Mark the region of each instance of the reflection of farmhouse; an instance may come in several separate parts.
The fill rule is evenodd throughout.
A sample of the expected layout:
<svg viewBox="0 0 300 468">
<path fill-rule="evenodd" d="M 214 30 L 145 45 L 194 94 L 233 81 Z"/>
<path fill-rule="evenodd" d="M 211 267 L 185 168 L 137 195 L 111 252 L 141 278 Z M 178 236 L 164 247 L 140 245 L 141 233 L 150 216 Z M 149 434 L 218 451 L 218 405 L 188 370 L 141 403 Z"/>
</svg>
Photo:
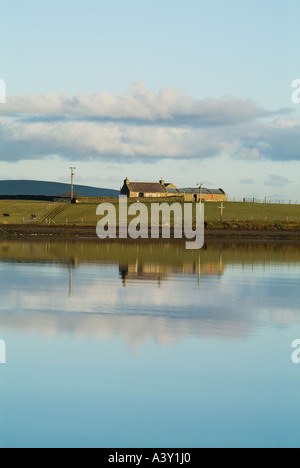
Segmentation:
<svg viewBox="0 0 300 468">
<path fill-rule="evenodd" d="M 174 185 L 170 183 L 166 184 L 162 178 L 159 183 L 139 182 L 130 182 L 127 177 L 121 190 L 121 195 L 127 196 L 129 198 L 156 198 L 177 197 L 187 202 L 198 201 L 200 200 L 200 188 L 178 188 Z M 202 188 L 202 192 L 201 201 L 227 201 L 226 193 L 221 189 L 212 189 Z"/>
<path fill-rule="evenodd" d="M 221 258 L 219 262 L 201 264 L 201 260 L 200 257 L 198 261 L 190 262 L 185 262 L 181 265 L 168 265 L 152 262 L 141 262 L 136 259 L 136 262 L 132 262 L 127 264 L 121 264 L 120 262 L 119 269 L 120 275 L 124 286 L 126 286 L 128 282 L 143 281 L 148 281 L 157 282 L 161 285 L 164 279 L 169 279 L 177 275 L 184 276 L 198 276 L 200 281 L 200 276 L 222 276 L 226 270 Z"/>
<path fill-rule="evenodd" d="M 149 281 L 158 282 L 158 284 L 161 284 L 163 279 L 166 274 L 167 273 L 162 270 L 161 265 L 152 263 L 144 264 L 140 264 L 137 259 L 136 263 L 132 263 L 125 265 L 119 265 L 119 270 L 123 285 L 126 286 L 128 280 L 131 281 L 141 280 L 142 281 Z"/>
</svg>

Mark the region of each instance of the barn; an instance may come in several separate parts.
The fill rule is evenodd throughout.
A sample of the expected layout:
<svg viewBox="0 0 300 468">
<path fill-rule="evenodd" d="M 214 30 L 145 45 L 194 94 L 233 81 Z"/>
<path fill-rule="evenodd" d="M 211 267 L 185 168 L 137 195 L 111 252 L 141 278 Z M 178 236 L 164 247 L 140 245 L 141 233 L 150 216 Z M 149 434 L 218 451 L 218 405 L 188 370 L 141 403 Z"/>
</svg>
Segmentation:
<svg viewBox="0 0 300 468">
<path fill-rule="evenodd" d="M 197 188 L 167 188 L 167 193 L 168 191 L 169 196 L 183 196 L 185 201 L 187 202 L 200 201 L 200 191 L 199 187 Z M 219 189 L 215 189 L 201 188 L 201 201 L 204 202 L 210 202 L 208 201 L 217 202 L 215 201 L 222 202 L 226 202 L 227 198 L 226 194 L 224 190 L 220 188 Z"/>
</svg>

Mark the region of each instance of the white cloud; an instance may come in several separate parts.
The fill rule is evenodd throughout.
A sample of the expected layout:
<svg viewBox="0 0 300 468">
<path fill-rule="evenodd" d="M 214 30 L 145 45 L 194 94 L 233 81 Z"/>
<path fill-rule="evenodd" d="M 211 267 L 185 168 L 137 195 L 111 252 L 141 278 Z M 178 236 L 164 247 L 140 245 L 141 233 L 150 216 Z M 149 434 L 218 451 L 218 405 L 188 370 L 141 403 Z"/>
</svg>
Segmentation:
<svg viewBox="0 0 300 468">
<path fill-rule="evenodd" d="M 291 182 L 289 179 L 275 174 L 270 174 L 269 178 L 266 182 L 265 180 L 265 185 L 271 186 L 274 187 L 284 187 Z"/>
<path fill-rule="evenodd" d="M 241 159 L 248 160 L 257 160 L 261 159 L 261 156 L 257 148 L 254 148 L 250 149 L 243 149 L 239 155 L 240 160 Z"/>
<path fill-rule="evenodd" d="M 74 96 L 64 94 L 48 93 L 40 96 L 36 95 L 10 97 L 5 108 L 1 108 L 1 114 L 23 114 L 53 116 L 64 115 L 76 117 L 97 118 L 108 120 L 133 120 L 154 122 L 158 120 L 169 121 L 175 121 L 179 119 L 188 119 L 189 122 L 194 121 L 204 124 L 216 125 L 250 120 L 254 118 L 272 115 L 273 113 L 259 108 L 250 100 L 244 100 L 231 97 L 227 97 L 221 100 L 210 98 L 202 100 L 196 100 L 186 95 L 183 91 L 165 87 L 158 93 L 150 92 L 143 82 L 136 82 L 131 87 L 128 93 L 123 96 L 115 96 L 103 91 L 96 93 L 81 92 Z"/>
<path fill-rule="evenodd" d="M 148 90 L 143 83 L 135 83 L 125 96 L 113 96 L 103 92 L 92 94 L 83 92 L 73 96 L 51 93 L 41 96 L 12 97 L 6 106 L 1 107 L 0 130 L 0 158 L 4 161 L 16 161 L 28 159 L 37 159 L 57 155 L 66 159 L 75 157 L 79 160 L 106 159 L 123 160 L 166 158 L 202 159 L 225 155 L 246 160 L 268 159 L 273 160 L 300 160 L 300 119 L 278 119 L 271 122 L 270 117 L 276 113 L 258 108 L 252 101 L 233 98 L 196 100 L 189 97 L 180 90 L 165 88 L 158 93 L 154 93 Z"/>
<path fill-rule="evenodd" d="M 251 185 L 255 183 L 255 180 L 250 178 L 247 178 L 243 179 L 239 182 L 241 182 L 241 184 L 247 185 Z"/>
</svg>

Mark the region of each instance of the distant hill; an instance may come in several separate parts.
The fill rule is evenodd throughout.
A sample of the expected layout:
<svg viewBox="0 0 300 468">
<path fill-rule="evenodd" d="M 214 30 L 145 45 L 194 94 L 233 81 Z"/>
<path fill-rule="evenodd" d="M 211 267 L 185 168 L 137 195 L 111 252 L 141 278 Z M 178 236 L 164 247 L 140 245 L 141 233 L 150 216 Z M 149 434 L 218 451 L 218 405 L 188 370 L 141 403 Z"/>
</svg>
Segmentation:
<svg viewBox="0 0 300 468">
<path fill-rule="evenodd" d="M 49 196 L 60 196 L 67 193 L 70 193 L 70 184 L 40 181 L 22 180 L 9 180 L 7 181 L 0 181 L 0 195 L 26 195 Z M 79 185 L 74 185 L 74 192 L 80 196 L 93 197 L 119 197 L 119 191 L 115 190 Z"/>
</svg>

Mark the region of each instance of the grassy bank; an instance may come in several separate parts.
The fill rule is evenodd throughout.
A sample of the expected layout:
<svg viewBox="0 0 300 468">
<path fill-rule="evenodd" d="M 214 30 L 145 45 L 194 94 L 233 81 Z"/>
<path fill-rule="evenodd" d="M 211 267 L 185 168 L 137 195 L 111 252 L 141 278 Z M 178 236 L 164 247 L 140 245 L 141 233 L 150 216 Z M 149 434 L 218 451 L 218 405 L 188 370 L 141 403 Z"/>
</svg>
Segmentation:
<svg viewBox="0 0 300 468">
<path fill-rule="evenodd" d="M 220 203 L 205 203 L 205 220 L 207 229 L 226 230 L 267 230 L 279 230 L 300 231 L 300 205 L 266 204 L 260 204 L 227 202 L 224 205 L 223 215 L 221 220 L 220 207 Z M 38 225 L 63 226 L 95 226 L 100 218 L 96 216 L 97 204 L 80 204 L 76 205 L 57 203 L 51 203 L 32 201 L 18 201 L 6 200 L 0 202 L 0 226 L 2 230 L 10 225 L 24 225 L 33 227 Z M 151 210 L 151 202 L 146 202 L 149 214 Z M 116 208 L 118 208 L 116 201 L 115 203 Z"/>
</svg>

